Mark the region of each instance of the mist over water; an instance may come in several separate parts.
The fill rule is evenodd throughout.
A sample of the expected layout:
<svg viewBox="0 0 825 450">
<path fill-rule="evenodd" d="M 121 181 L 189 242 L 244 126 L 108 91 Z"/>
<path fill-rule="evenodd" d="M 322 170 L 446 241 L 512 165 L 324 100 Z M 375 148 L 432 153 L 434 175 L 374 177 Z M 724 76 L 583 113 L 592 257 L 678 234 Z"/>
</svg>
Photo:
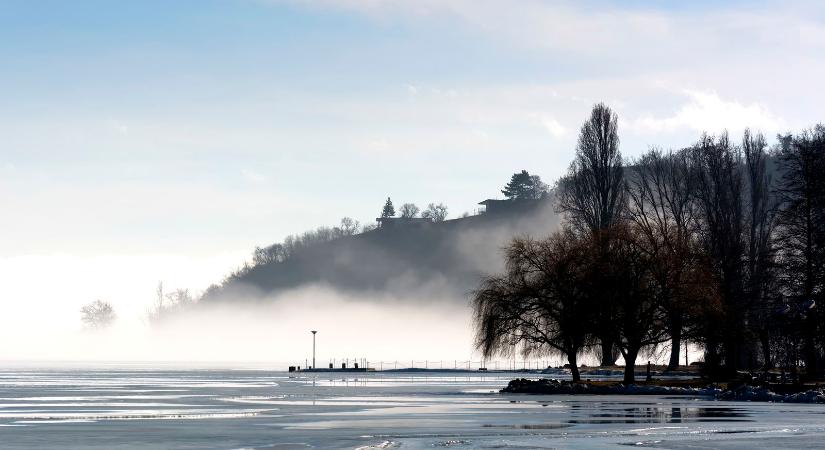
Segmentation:
<svg viewBox="0 0 825 450">
<path fill-rule="evenodd" d="M 301 288 L 265 301 L 201 306 L 156 325 L 117 322 L 108 329 L 98 331 L 46 329 L 9 342 L 2 351 L 2 360 L 74 361 L 144 361 L 207 362 L 246 362 L 305 365 L 305 359 L 312 356 L 311 330 L 317 330 L 317 365 L 324 366 L 332 360 L 363 358 L 376 361 L 470 358 L 473 353 L 469 309 L 459 299 L 429 298 L 418 302 L 381 295 L 344 295 L 322 287 Z"/>
<path fill-rule="evenodd" d="M 255 363 L 283 369 L 290 365 L 305 365 L 312 355 L 311 330 L 317 330 L 316 366 L 325 367 L 333 360 L 338 368 L 343 360 L 366 359 L 373 366 L 398 361 L 398 367 L 409 367 L 412 361 L 422 368 L 429 360 L 432 367 L 451 367 L 458 361 L 480 361 L 480 355 L 474 351 L 469 294 L 483 275 L 503 270 L 502 248 L 516 235 L 547 236 L 558 224 L 550 202 L 544 207 L 525 217 L 462 228 L 446 251 L 469 275 L 458 282 L 437 271 L 427 271 L 410 264 L 395 272 L 380 290 L 345 290 L 318 282 L 275 294 L 266 293 L 253 286 L 242 287 L 221 302 L 202 302 L 159 323 L 150 323 L 147 315 L 155 300 L 155 286 L 162 279 L 165 291 L 186 287 L 195 295 L 221 278 L 246 257 L 238 252 L 219 256 L 189 257 L 162 255 L 83 258 L 63 255 L 0 260 L 0 267 L 9 278 L 0 289 L 7 306 L 15 305 L 15 314 L 0 318 L 0 338 L 8 344 L 0 346 L 0 361 L 25 361 L 40 364 L 74 362 L 106 363 L 131 361 L 204 364 Z M 82 329 L 79 308 L 97 298 L 112 303 L 118 318 L 110 327 L 96 332 Z M 388 267 L 397 262 L 380 253 L 370 253 L 372 264 Z M 347 264 L 360 264 L 359 260 L 347 260 Z M 339 259 L 349 255 L 329 255 Z"/>
</svg>

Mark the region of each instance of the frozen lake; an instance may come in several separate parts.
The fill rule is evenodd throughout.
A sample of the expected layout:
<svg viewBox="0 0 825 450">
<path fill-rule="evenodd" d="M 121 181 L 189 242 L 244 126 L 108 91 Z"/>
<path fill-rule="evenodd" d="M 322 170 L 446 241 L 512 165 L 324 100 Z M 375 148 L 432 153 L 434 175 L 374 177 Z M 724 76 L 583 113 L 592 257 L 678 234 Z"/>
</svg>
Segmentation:
<svg viewBox="0 0 825 450">
<path fill-rule="evenodd" d="M 297 374 L 259 370 L 149 370 L 124 368 L 109 370 L 0 370 L 0 448 L 203 449 L 405 448 L 625 448 L 629 445 L 663 448 L 813 448 L 825 446 L 825 405 L 811 405 L 722 402 L 696 398 L 649 396 L 552 396 L 502 395 L 494 392 L 506 385 L 512 375 L 428 373 Z"/>
</svg>

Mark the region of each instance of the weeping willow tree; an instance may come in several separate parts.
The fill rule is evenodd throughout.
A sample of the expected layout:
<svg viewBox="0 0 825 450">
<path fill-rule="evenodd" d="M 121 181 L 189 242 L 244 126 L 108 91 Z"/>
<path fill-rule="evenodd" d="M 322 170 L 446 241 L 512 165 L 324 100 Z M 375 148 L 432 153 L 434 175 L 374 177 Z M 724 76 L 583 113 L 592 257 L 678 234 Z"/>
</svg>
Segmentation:
<svg viewBox="0 0 825 450">
<path fill-rule="evenodd" d="M 589 242 L 568 231 L 561 231 L 544 240 L 516 239 L 506 248 L 506 271 L 502 274 L 486 278 L 472 296 L 475 326 L 475 344 L 486 358 L 497 355 L 510 357 L 519 347 L 523 356 L 565 356 L 569 363 L 573 381 L 580 381 L 577 357 L 589 348 L 591 332 L 588 327 L 592 322 L 593 309 L 589 299 L 587 283 L 590 253 Z"/>
</svg>

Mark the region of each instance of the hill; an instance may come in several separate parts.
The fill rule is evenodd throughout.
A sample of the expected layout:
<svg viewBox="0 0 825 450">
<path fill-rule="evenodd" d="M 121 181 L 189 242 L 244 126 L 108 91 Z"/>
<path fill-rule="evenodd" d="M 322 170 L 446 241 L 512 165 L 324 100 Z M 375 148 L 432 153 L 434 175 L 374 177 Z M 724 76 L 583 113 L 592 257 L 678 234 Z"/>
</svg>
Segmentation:
<svg viewBox="0 0 825 450">
<path fill-rule="evenodd" d="M 414 220 L 393 219 L 386 221 L 378 228 L 364 232 L 302 247 L 284 261 L 270 261 L 245 268 L 227 278 L 221 286 L 211 288 L 204 294 L 203 301 L 208 302 L 261 300 L 288 290 L 310 285 L 323 285 L 337 290 L 353 292 L 378 292 L 401 297 L 415 297 L 422 300 L 438 293 L 440 297 L 462 298 L 475 287 L 484 275 L 502 270 L 501 249 L 513 237 L 519 235 L 546 236 L 558 223 L 553 208 L 553 195 L 539 200 L 488 200 L 486 212 L 477 215 L 437 222 L 420 219 Z"/>
</svg>

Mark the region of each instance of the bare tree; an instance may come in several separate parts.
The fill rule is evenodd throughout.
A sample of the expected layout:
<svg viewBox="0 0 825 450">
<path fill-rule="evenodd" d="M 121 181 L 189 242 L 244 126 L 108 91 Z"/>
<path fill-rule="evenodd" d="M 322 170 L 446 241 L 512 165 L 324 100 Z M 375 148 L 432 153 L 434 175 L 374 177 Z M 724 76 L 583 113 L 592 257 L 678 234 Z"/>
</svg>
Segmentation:
<svg viewBox="0 0 825 450">
<path fill-rule="evenodd" d="M 727 132 L 715 138 L 705 134 L 692 150 L 692 164 L 696 179 L 695 197 L 697 202 L 697 221 L 700 241 L 711 262 L 714 277 L 718 286 L 724 314 L 722 323 L 705 322 L 706 328 L 703 333 L 705 341 L 705 363 L 708 368 L 714 370 L 721 366 L 722 349 L 724 353 L 725 368 L 730 374 L 743 364 L 743 359 L 748 359 L 744 350 L 750 346 L 746 332 L 747 308 L 743 282 L 743 270 L 745 247 L 743 240 L 742 163 L 740 150 L 730 143 Z"/>
<path fill-rule="evenodd" d="M 606 104 L 600 103 L 593 107 L 590 118 L 583 124 L 580 133 L 575 158 L 569 167 L 567 175 L 558 182 L 558 210 L 564 213 L 569 224 L 579 233 L 590 233 L 593 237 L 603 236 L 601 232 L 613 226 L 623 215 L 625 204 L 625 186 L 622 157 L 619 148 L 617 116 Z M 614 365 L 618 356 L 606 331 L 610 324 L 611 304 L 603 302 L 599 306 L 604 333 L 600 338 L 602 349 L 601 365 Z"/>
<path fill-rule="evenodd" d="M 473 295 L 473 306 L 477 348 L 487 357 L 497 354 L 512 355 L 517 345 L 521 343 L 523 355 L 559 354 L 567 357 L 574 382 L 580 380 L 577 357 L 588 345 L 591 331 L 593 310 L 589 300 L 586 275 L 590 262 L 589 240 L 581 238 L 568 231 L 555 233 L 547 240 L 515 239 L 506 250 L 506 273 L 487 278 Z"/>
<path fill-rule="evenodd" d="M 787 308 L 797 312 L 788 317 L 788 328 L 798 333 L 807 376 L 811 378 L 818 372 L 817 365 L 823 343 L 825 314 L 821 305 L 825 305 L 825 175 L 825 126 L 819 125 L 813 129 L 805 131 L 787 141 L 787 145 L 781 151 L 779 160 L 783 173 L 779 191 L 783 203 L 779 218 L 780 252 L 784 267 L 781 284 L 788 301 Z"/>
<path fill-rule="evenodd" d="M 767 144 L 762 133 L 752 134 L 749 130 L 745 130 L 742 143 L 742 150 L 745 161 L 745 244 L 747 249 L 745 270 L 746 290 L 749 314 L 749 324 L 758 336 L 762 354 L 763 366 L 766 370 L 772 366 L 770 349 L 771 345 L 771 336 L 775 329 L 771 315 L 778 303 L 776 277 L 777 268 L 776 253 L 776 215 L 778 208 L 777 198 L 773 193 L 772 179 L 767 170 Z"/>
<path fill-rule="evenodd" d="M 343 217 L 340 222 L 340 226 L 338 228 L 338 233 L 342 236 L 350 236 L 358 233 L 360 229 L 360 223 L 356 220 L 349 217 Z"/>
<path fill-rule="evenodd" d="M 698 263 L 694 236 L 691 229 L 695 215 L 693 196 L 694 181 L 691 175 L 687 152 L 665 153 L 657 149 L 652 149 L 636 161 L 630 174 L 628 194 L 629 202 L 628 215 L 634 224 L 634 229 L 639 238 L 639 243 L 647 254 L 658 262 L 652 268 L 654 280 L 657 285 L 661 304 L 665 311 L 671 343 L 668 370 L 675 370 L 678 366 L 683 332 L 687 312 L 691 305 L 683 301 L 684 297 L 678 294 L 688 280 L 692 270 Z"/>
<path fill-rule="evenodd" d="M 448 207 L 441 203 L 437 205 L 431 202 L 426 209 L 422 212 L 421 216 L 424 218 L 428 218 L 435 222 L 443 222 L 446 218 L 448 214 Z"/>
<path fill-rule="evenodd" d="M 649 252 L 648 242 L 637 229 L 629 224 L 619 224 L 602 232 L 611 236 L 604 236 L 595 243 L 598 258 L 594 258 L 594 265 L 589 269 L 597 282 L 589 284 L 595 292 L 592 296 L 611 303 L 611 322 L 606 331 L 624 359 L 625 363 L 624 383 L 631 383 L 635 382 L 635 362 L 641 351 L 664 342 L 668 339 L 668 331 L 664 301 L 657 278 L 657 266 L 661 261 L 658 254 Z"/>
<path fill-rule="evenodd" d="M 195 304 L 195 300 L 188 289 L 177 289 L 168 293 L 164 293 L 162 282 L 159 282 L 156 292 L 156 303 L 150 310 L 148 314 L 149 321 L 154 325 L 160 324 L 164 321 L 175 315 L 182 313 Z"/>
<path fill-rule="evenodd" d="M 412 203 L 406 203 L 401 206 L 399 210 L 402 218 L 413 218 L 417 217 L 420 211 L 419 207 Z"/>
<path fill-rule="evenodd" d="M 286 258 L 286 252 L 284 246 L 281 244 L 276 243 L 266 247 L 256 247 L 253 253 L 253 265 L 258 266 L 273 263 L 278 263 L 283 262 Z"/>
<path fill-rule="evenodd" d="M 182 310 L 194 304 L 194 300 L 188 289 L 182 289 L 180 288 L 175 290 L 170 293 L 166 294 L 166 309 Z"/>
<path fill-rule="evenodd" d="M 590 117 L 582 126 L 574 160 L 569 167 L 567 175 L 559 183 L 558 209 L 566 214 L 570 224 L 579 232 L 587 231 L 593 233 L 609 228 L 620 218 L 623 211 L 625 191 L 623 164 L 619 146 L 617 115 L 606 105 L 600 103 L 594 106 Z"/>
<path fill-rule="evenodd" d="M 110 303 L 100 300 L 96 300 L 80 308 L 82 322 L 86 328 L 96 330 L 105 328 L 111 325 L 116 318 L 114 310 Z"/>
</svg>

